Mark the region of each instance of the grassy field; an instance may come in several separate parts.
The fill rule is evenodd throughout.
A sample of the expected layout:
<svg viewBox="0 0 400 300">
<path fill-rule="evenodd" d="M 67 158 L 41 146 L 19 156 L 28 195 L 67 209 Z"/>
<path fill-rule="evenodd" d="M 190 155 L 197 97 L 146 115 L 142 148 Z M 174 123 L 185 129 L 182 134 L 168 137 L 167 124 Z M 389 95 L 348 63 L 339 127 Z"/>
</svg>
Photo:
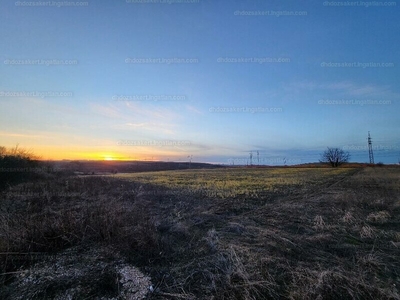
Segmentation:
<svg viewBox="0 0 400 300">
<path fill-rule="evenodd" d="M 121 178 L 143 183 L 149 183 L 169 189 L 179 191 L 201 194 L 211 197 L 224 198 L 235 197 L 233 198 L 242 197 L 261 198 L 266 195 L 276 192 L 282 192 L 295 188 L 300 188 L 319 184 L 331 176 L 342 175 L 348 174 L 352 170 L 346 169 L 300 168 L 230 168 L 226 169 L 206 170 L 163 171 L 159 172 L 135 173 L 118 174 L 114 177 Z"/>
<path fill-rule="evenodd" d="M 20 184 L 2 193 L 0 217 L 0 244 L 2 275 L 0 298 L 19 299 L 44 299 L 69 294 L 76 285 L 74 299 L 83 298 L 82 293 L 89 299 L 104 297 L 123 299 L 119 294 L 120 284 L 114 269 L 120 261 L 135 266 L 152 279 L 153 291 L 148 293 L 147 299 L 400 299 L 400 168 L 390 167 L 361 168 L 238 168 L 131 173 L 106 176 L 75 176 L 51 178 L 40 182 Z M 20 273 L 37 268 L 55 257 L 64 257 L 74 255 L 75 267 L 83 269 L 89 257 L 96 256 L 96 265 L 80 277 L 69 273 L 51 278 L 44 275 L 29 286 Z M 40 253 L 41 256 L 22 258 L 15 253 Z M 107 267 L 99 267 L 100 262 L 108 261 Z"/>
</svg>

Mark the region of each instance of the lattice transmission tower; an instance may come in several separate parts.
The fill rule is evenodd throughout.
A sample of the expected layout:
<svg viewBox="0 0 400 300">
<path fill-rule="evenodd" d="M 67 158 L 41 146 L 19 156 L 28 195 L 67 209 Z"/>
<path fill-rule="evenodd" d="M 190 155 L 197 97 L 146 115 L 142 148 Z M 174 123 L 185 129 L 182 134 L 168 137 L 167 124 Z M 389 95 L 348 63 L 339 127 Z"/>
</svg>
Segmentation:
<svg viewBox="0 0 400 300">
<path fill-rule="evenodd" d="M 369 156 L 370 164 L 374 164 L 374 159 L 372 145 L 372 141 L 370 136 L 370 132 L 368 132 L 368 142 Z"/>
</svg>

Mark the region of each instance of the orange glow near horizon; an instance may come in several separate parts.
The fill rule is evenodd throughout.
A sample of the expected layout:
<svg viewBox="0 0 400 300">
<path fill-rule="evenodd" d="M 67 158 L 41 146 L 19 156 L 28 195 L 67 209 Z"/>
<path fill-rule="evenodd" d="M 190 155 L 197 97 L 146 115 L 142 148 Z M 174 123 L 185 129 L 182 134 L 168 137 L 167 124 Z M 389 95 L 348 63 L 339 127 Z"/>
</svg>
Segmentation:
<svg viewBox="0 0 400 300">
<path fill-rule="evenodd" d="M 27 146 L 23 145 L 19 148 L 30 150 L 34 156 L 35 156 L 40 160 L 46 161 L 48 160 L 52 161 L 63 160 L 82 160 L 105 161 L 163 161 L 161 160 L 170 161 L 178 160 L 182 157 L 171 151 L 156 152 L 152 149 L 143 147 L 142 149 L 134 149 L 137 151 L 132 151 L 132 149 L 126 149 L 129 151 L 121 151 L 118 149 L 110 149 L 86 147 L 70 146 L 61 147 L 57 146 L 56 147 L 46 146 Z M 6 146 L 6 148 L 12 148 L 12 146 Z"/>
<path fill-rule="evenodd" d="M 53 152 L 45 151 L 39 152 L 39 151 L 34 154 L 39 156 L 39 160 L 55 160 L 81 160 L 104 161 L 153 161 L 163 160 L 164 158 L 157 155 L 152 155 L 150 154 L 146 155 L 140 154 L 142 155 L 129 156 L 121 153 L 109 152 L 69 152 Z M 172 160 L 175 158 L 172 156 L 167 156 Z"/>
<path fill-rule="evenodd" d="M 40 160 L 85 160 L 108 161 L 113 161 L 136 160 L 140 160 L 142 157 L 134 155 L 134 157 L 114 152 L 99 152 L 76 150 L 78 151 L 70 151 L 72 150 L 67 151 L 63 149 L 37 149 L 40 151 L 34 151 L 34 154 L 38 156 Z"/>
<path fill-rule="evenodd" d="M 80 153 L 80 155 L 73 159 L 83 160 L 87 160 L 106 161 L 118 161 L 131 160 L 135 160 L 139 159 L 137 157 L 131 158 L 119 154 L 113 153 L 105 153 L 99 152 L 101 153 Z"/>
<path fill-rule="evenodd" d="M 133 158 L 123 157 L 119 155 L 106 155 L 99 153 L 83 153 L 79 155 L 65 155 L 59 156 L 60 155 L 48 156 L 40 156 L 39 160 L 85 160 L 104 161 L 114 161 L 135 160 L 140 160 L 140 158 L 136 157 Z"/>
</svg>

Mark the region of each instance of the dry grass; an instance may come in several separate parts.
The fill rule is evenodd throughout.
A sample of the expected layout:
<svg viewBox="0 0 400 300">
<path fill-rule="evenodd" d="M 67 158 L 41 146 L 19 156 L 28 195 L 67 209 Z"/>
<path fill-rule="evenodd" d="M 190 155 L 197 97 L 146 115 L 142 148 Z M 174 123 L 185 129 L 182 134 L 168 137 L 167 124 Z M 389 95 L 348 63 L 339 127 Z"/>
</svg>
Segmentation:
<svg viewBox="0 0 400 300">
<path fill-rule="evenodd" d="M 155 184 L 177 192 L 188 194 L 201 195 L 205 197 L 222 198 L 233 198 L 237 197 L 256 198 L 262 198 L 271 193 L 284 193 L 296 192 L 301 188 L 312 185 L 316 185 L 322 182 L 331 176 L 344 175 L 348 173 L 349 169 L 333 168 L 270 168 L 266 169 L 248 168 L 226 168 L 228 169 L 200 170 L 167 171 L 140 173 L 123 173 L 115 175 L 116 177 L 138 182 Z"/>
<path fill-rule="evenodd" d="M 2 273 L 10 273 L 33 265 L 41 258 L 25 259 L 11 253 L 59 253 L 76 246 L 95 247 L 111 247 L 129 262 L 150 276 L 155 288 L 148 299 L 399 299 L 398 284 L 400 277 L 400 212 L 398 187 L 399 169 L 383 168 L 347 169 L 277 169 L 193 170 L 124 175 L 120 178 L 108 177 L 74 177 L 54 179 L 37 184 L 22 184 L 3 194 L 0 215 L 0 251 L 9 254 L 1 256 Z M 14 274 L 2 275 L 2 283 L 5 288 L 15 281 Z"/>
<path fill-rule="evenodd" d="M 390 214 L 386 211 L 377 211 L 379 212 L 374 212 L 369 214 L 367 217 L 367 221 L 368 221 L 372 223 L 377 223 L 382 224 L 386 223 L 389 219 L 390 218 Z"/>
</svg>

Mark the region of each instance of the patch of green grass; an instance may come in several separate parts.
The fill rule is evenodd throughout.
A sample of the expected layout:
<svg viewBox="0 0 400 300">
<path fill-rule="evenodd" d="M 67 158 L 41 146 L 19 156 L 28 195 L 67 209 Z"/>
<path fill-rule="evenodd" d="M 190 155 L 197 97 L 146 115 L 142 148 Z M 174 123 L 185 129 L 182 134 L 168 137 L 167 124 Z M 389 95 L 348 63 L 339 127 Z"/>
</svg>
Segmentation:
<svg viewBox="0 0 400 300">
<path fill-rule="evenodd" d="M 291 187 L 295 188 L 300 186 L 317 185 L 334 176 L 344 176 L 354 171 L 353 169 L 329 168 L 225 168 L 227 169 L 203 170 L 164 171 L 158 172 L 136 173 L 124 173 L 113 175 L 113 177 L 120 178 L 143 183 L 149 183 L 171 189 L 184 189 L 201 192 L 208 196 L 213 197 L 225 198 L 241 196 L 245 196 L 255 198 L 259 198 L 267 192 L 279 192 L 286 191 Z"/>
</svg>

